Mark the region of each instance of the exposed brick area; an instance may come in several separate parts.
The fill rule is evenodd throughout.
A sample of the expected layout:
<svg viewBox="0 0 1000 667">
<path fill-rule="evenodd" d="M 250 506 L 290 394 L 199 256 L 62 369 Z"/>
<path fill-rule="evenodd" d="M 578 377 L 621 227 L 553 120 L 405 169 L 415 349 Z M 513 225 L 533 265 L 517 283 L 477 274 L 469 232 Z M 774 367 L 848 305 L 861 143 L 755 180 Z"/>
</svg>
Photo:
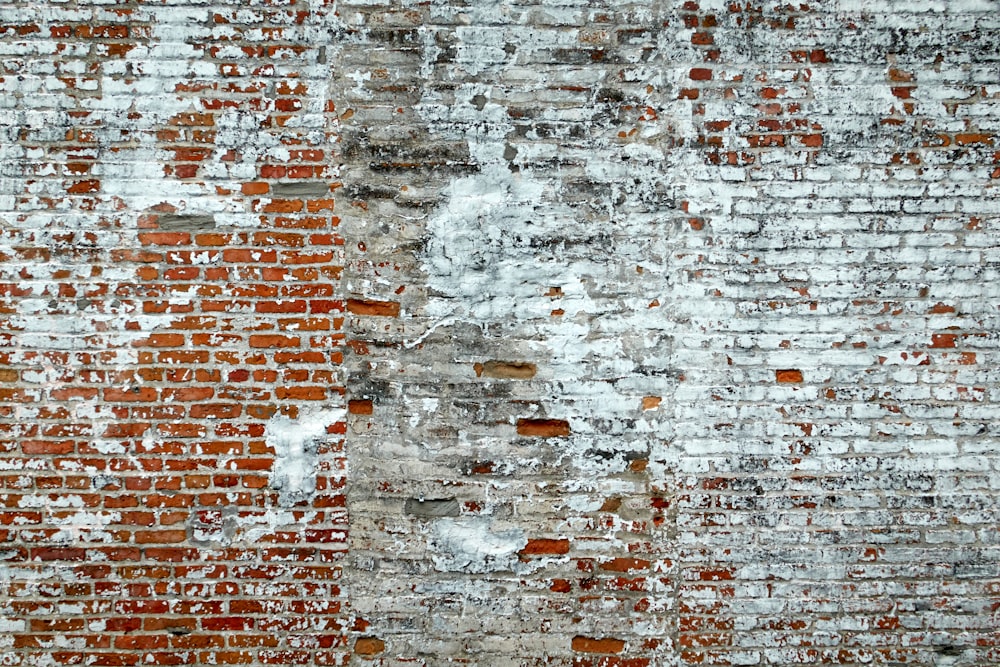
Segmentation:
<svg viewBox="0 0 1000 667">
<path fill-rule="evenodd" d="M 2 484 L 0 604 L 0 651 L 6 664 L 337 664 L 349 653 L 348 634 L 354 626 L 341 584 L 348 532 L 345 491 L 342 242 L 335 213 L 337 118 L 328 94 L 329 70 L 308 36 L 326 28 L 328 8 L 140 3 L 6 3 L 0 10 L 3 104 L 2 266 L 3 294 Z M 294 466 L 296 453 L 311 465 L 303 474 Z"/>
<path fill-rule="evenodd" d="M 996 368 L 1000 353 L 1000 14 L 993 0 L 826 2 L 494 2 L 354 0 L 167 0 L 8 2 L 0 10 L 0 665 L 441 665 L 603 667 L 860 664 L 969 667 L 1000 664 L 1000 388 Z"/>
</svg>

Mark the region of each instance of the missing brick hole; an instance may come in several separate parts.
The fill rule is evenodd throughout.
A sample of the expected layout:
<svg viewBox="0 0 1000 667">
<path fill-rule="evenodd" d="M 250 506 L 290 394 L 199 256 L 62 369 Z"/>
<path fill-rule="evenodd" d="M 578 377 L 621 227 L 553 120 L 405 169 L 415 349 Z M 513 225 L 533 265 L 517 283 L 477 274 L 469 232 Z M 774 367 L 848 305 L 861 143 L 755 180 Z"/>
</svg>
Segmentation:
<svg viewBox="0 0 1000 667">
<path fill-rule="evenodd" d="M 961 647 L 953 645 L 940 645 L 934 647 L 934 652 L 941 655 L 948 656 L 957 656 L 961 654 L 963 650 Z"/>
</svg>

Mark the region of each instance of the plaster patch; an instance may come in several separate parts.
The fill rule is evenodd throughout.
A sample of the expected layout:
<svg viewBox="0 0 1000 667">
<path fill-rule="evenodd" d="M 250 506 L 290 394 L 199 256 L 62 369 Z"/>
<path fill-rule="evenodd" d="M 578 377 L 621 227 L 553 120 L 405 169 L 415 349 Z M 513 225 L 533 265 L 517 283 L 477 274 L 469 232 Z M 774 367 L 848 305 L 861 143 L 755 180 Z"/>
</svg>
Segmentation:
<svg viewBox="0 0 1000 667">
<path fill-rule="evenodd" d="M 503 157 L 505 149 L 504 139 L 512 130 L 505 108 L 488 102 L 478 112 L 470 100 L 490 90 L 472 86 L 459 92 L 464 104 L 446 107 L 426 98 L 419 109 L 426 120 L 435 124 L 465 126 L 470 153 L 480 165 L 478 173 L 452 180 L 445 190 L 445 201 L 427 222 L 429 240 L 425 257 L 430 287 L 449 298 L 431 300 L 427 309 L 436 317 L 460 316 L 488 321 L 508 315 L 524 301 L 536 295 L 540 285 L 567 282 L 565 265 L 555 259 L 547 248 L 549 240 L 559 235 L 568 213 L 552 200 L 553 186 L 524 172 L 512 173 Z"/>
<path fill-rule="evenodd" d="M 490 520 L 485 518 L 459 518 L 455 519 L 442 519 L 434 523 L 431 536 L 432 559 L 437 571 L 459 571 L 473 573 L 481 573 L 503 571 L 516 571 L 521 567 L 517 554 L 527 543 L 524 531 L 518 527 L 495 531 Z"/>
<path fill-rule="evenodd" d="M 295 421 L 283 415 L 277 415 L 268 422 L 266 429 L 266 443 L 275 450 L 275 459 L 270 478 L 270 487 L 279 491 L 279 506 L 289 507 L 301 502 L 311 500 L 316 488 L 316 471 L 319 463 L 318 446 L 325 435 L 329 426 L 345 418 L 346 412 L 345 408 L 332 408 L 303 414 Z"/>
</svg>

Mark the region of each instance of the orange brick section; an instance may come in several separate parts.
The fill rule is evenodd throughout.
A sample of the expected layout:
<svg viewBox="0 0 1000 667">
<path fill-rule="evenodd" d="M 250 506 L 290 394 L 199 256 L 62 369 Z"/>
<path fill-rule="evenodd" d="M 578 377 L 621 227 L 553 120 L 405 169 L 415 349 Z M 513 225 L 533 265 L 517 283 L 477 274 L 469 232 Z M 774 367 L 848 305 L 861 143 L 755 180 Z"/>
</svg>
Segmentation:
<svg viewBox="0 0 1000 667">
<path fill-rule="evenodd" d="M 570 435 L 570 426 L 566 420 L 544 419 L 530 419 L 522 418 L 517 421 L 517 432 L 519 435 L 532 437 L 564 437 Z"/>
<path fill-rule="evenodd" d="M 354 650 L 357 655 L 370 658 L 375 656 L 385 650 L 385 644 L 381 639 L 370 637 L 361 637 L 356 640 Z"/>
<path fill-rule="evenodd" d="M 541 538 L 528 541 L 526 546 L 520 552 L 524 554 L 567 554 L 570 548 L 570 541 L 567 539 L 548 539 Z"/>
<path fill-rule="evenodd" d="M 581 636 L 577 636 L 572 639 L 572 650 L 586 653 L 613 654 L 621 653 L 625 647 L 625 641 L 613 638 L 593 638 Z"/>
<path fill-rule="evenodd" d="M 373 414 L 374 410 L 373 401 L 361 399 L 356 399 L 348 401 L 348 409 L 351 414 Z"/>
</svg>

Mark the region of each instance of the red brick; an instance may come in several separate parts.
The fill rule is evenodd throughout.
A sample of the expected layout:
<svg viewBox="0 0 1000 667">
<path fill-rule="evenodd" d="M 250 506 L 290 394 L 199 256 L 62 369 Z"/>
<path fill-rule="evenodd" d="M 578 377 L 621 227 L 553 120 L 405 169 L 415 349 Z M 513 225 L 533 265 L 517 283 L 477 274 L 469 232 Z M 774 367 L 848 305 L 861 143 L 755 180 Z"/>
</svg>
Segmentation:
<svg viewBox="0 0 1000 667">
<path fill-rule="evenodd" d="M 568 553 L 570 548 L 570 540 L 566 539 L 530 539 L 527 544 L 520 552 L 521 554 L 530 555 L 548 554 L 559 555 Z"/>
<path fill-rule="evenodd" d="M 400 306 L 399 302 L 356 299 L 347 299 L 347 311 L 359 315 L 363 315 L 389 317 L 397 317 L 400 313 Z"/>
<path fill-rule="evenodd" d="M 976 144 L 993 145 L 995 137 L 993 135 L 985 133 L 959 133 L 955 135 L 955 142 L 959 145 L 963 146 Z"/>
<path fill-rule="evenodd" d="M 956 334 L 933 334 L 931 337 L 931 343 L 930 347 L 939 349 L 944 348 L 955 348 L 958 335 Z"/>
<path fill-rule="evenodd" d="M 547 438 L 552 437 L 564 437 L 569 436 L 571 432 L 569 424 L 566 420 L 548 419 L 533 419 L 523 418 L 517 420 L 517 433 L 522 436 Z"/>
<path fill-rule="evenodd" d="M 577 636 L 572 639 L 572 650 L 580 652 L 602 654 L 619 654 L 624 650 L 625 644 L 623 640 L 612 638 L 593 638 L 582 636 Z"/>
<path fill-rule="evenodd" d="M 105 401 L 116 402 L 145 402 L 158 400 L 158 391 L 153 387 L 145 387 L 137 385 L 127 389 L 104 388 L 103 393 L 103 397 Z"/>
<path fill-rule="evenodd" d="M 647 569 L 651 566 L 649 561 L 640 559 L 619 557 L 600 564 L 600 568 L 603 570 L 621 572 L 625 572 L 633 570 L 638 570 Z"/>
<path fill-rule="evenodd" d="M 385 651 L 385 644 L 383 640 L 373 637 L 362 637 L 355 640 L 354 650 L 355 654 L 368 658 L 371 658 Z"/>
<path fill-rule="evenodd" d="M 266 334 L 250 335 L 249 343 L 251 347 L 258 348 L 282 348 L 297 347 L 301 344 L 298 336 L 289 336 Z"/>
<path fill-rule="evenodd" d="M 191 241 L 191 235 L 186 232 L 143 232 L 138 235 L 141 245 L 170 246 L 179 246 L 190 245 Z"/>
<path fill-rule="evenodd" d="M 777 382 L 782 383 L 799 383 L 803 382 L 803 375 L 801 371 L 796 369 L 784 369 L 780 370 L 776 370 L 775 373 Z"/>
<path fill-rule="evenodd" d="M 348 409 L 349 413 L 354 414 L 369 415 L 373 414 L 373 401 L 364 399 L 356 399 L 348 401 Z"/>
<path fill-rule="evenodd" d="M 100 190 L 100 180 L 93 179 L 89 180 L 78 181 L 74 183 L 67 188 L 67 192 L 71 194 L 83 194 L 96 192 Z"/>
</svg>

